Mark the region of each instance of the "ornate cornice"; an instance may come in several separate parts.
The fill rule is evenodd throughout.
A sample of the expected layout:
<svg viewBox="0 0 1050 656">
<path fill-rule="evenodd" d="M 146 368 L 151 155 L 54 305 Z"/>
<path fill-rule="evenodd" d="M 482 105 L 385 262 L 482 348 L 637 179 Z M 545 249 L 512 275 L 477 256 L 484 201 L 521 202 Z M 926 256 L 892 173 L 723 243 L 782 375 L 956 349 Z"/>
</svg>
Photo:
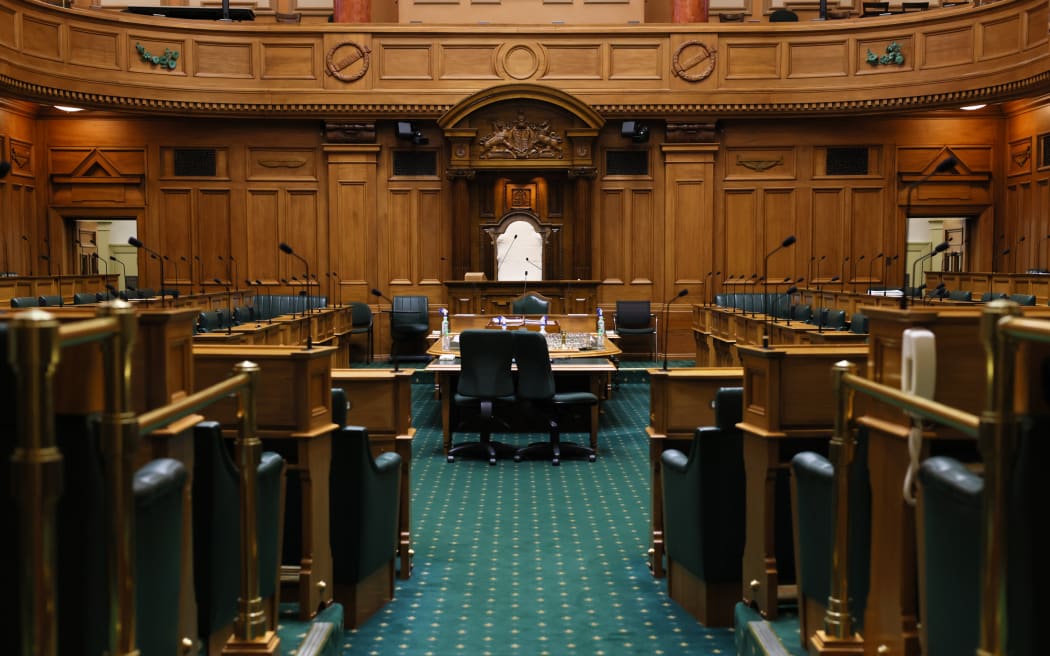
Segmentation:
<svg viewBox="0 0 1050 656">
<path fill-rule="evenodd" d="M 637 116 L 707 116 L 720 118 L 777 115 L 781 116 L 881 114 L 912 110 L 951 108 L 980 101 L 1003 101 L 1021 99 L 1026 95 L 1050 92 L 1050 71 L 1043 71 L 1035 75 L 995 85 L 922 95 L 805 102 L 769 102 L 594 104 L 589 106 L 602 117 Z M 283 117 L 294 118 L 343 116 L 362 117 L 441 117 L 459 103 L 352 103 L 342 93 L 340 101 L 313 103 L 259 103 L 177 100 L 88 93 L 30 83 L 5 75 L 0 75 L 0 88 L 19 98 L 119 111 L 239 117 Z M 580 93 L 579 98 L 585 102 L 587 93 Z"/>
</svg>

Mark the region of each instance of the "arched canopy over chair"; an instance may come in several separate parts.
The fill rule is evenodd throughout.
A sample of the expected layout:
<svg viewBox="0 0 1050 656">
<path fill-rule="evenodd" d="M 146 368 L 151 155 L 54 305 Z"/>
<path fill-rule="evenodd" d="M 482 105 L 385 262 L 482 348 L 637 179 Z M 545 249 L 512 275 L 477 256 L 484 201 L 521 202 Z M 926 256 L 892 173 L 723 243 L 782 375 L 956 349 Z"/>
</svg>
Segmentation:
<svg viewBox="0 0 1050 656">
<path fill-rule="evenodd" d="M 392 342 L 391 353 L 391 359 L 396 362 L 402 360 L 404 352 L 422 341 L 430 331 L 429 324 L 429 310 L 428 297 L 423 295 L 400 295 L 393 297 L 390 318 L 390 325 Z"/>
<path fill-rule="evenodd" d="M 562 456 L 582 456 L 593 462 L 596 457 L 594 449 L 573 443 L 563 443 L 560 439 L 562 419 L 572 410 L 584 408 L 590 417 L 590 410 L 599 403 L 597 397 L 591 392 L 557 392 L 551 365 L 548 345 L 544 334 L 532 331 L 513 331 L 514 358 L 518 368 L 517 398 L 535 412 L 534 416 L 542 418 L 549 432 L 549 441 L 531 444 L 518 450 L 514 457 L 516 461 L 521 459 L 550 458 L 552 465 L 559 466 Z"/>
<path fill-rule="evenodd" d="M 651 312 L 650 302 L 646 300 L 636 301 L 617 300 L 613 320 L 615 333 L 621 337 L 628 336 L 649 336 L 651 345 L 650 352 L 651 356 L 655 358 L 657 351 L 657 325 L 658 320 L 655 314 Z"/>
<path fill-rule="evenodd" d="M 512 373 L 512 361 L 515 356 L 514 332 L 479 329 L 468 329 L 460 334 L 460 347 L 462 364 L 454 400 L 457 407 L 466 410 L 472 410 L 475 414 L 469 420 L 459 422 L 458 429 L 477 428 L 480 432 L 479 441 L 462 443 L 451 447 L 447 455 L 448 462 L 453 462 L 456 457 L 483 457 L 493 466 L 499 456 L 508 456 L 514 453 L 514 448 L 491 440 L 491 434 L 501 421 L 497 413 L 497 406 L 514 403 L 514 381 Z"/>
<path fill-rule="evenodd" d="M 542 315 L 549 314 L 551 303 L 549 298 L 535 292 L 529 292 L 512 300 L 511 305 L 511 311 L 514 314 L 531 315 Z"/>
<path fill-rule="evenodd" d="M 363 302 L 354 302 L 350 304 L 351 306 L 351 328 L 349 335 L 367 334 L 367 347 L 366 358 L 368 362 L 372 362 L 373 348 L 373 325 L 374 323 L 373 314 L 369 305 Z"/>
</svg>

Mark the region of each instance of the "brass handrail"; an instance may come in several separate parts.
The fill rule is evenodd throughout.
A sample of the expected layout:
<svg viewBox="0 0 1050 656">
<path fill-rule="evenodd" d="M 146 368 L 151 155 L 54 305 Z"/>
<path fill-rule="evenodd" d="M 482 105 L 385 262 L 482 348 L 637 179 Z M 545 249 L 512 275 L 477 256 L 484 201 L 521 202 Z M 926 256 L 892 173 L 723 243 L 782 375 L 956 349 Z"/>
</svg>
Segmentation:
<svg viewBox="0 0 1050 656">
<path fill-rule="evenodd" d="M 936 401 L 908 394 L 896 388 L 879 383 L 851 373 L 846 373 L 842 375 L 842 384 L 912 415 L 956 429 L 968 436 L 976 438 L 979 431 L 980 417 Z"/>
<path fill-rule="evenodd" d="M 99 424 L 104 458 L 107 511 L 107 579 L 110 617 L 108 653 L 118 656 L 136 656 L 133 487 L 134 463 L 139 437 L 232 394 L 239 394 L 237 461 L 240 467 L 242 572 L 239 608 L 234 640 L 252 642 L 264 636 L 267 620 L 259 592 L 255 515 L 255 482 L 262 444 L 256 434 L 255 389 L 259 367 L 250 361 L 237 364 L 231 377 L 163 407 L 136 416 L 132 408 L 131 381 L 132 350 L 137 331 L 137 318 L 131 304 L 119 300 L 100 304 L 97 318 L 61 325 L 51 313 L 36 308 L 18 314 L 11 319 L 9 362 L 18 378 L 17 405 L 32 411 L 18 413 L 17 445 L 10 459 L 14 494 L 18 500 L 21 571 L 18 593 L 21 599 L 21 653 L 26 656 L 57 654 L 56 571 L 56 506 L 61 493 L 62 455 L 55 442 L 53 379 L 62 347 L 102 342 L 104 369 L 104 410 Z M 269 646 L 272 650 L 278 641 L 271 640 Z"/>
</svg>

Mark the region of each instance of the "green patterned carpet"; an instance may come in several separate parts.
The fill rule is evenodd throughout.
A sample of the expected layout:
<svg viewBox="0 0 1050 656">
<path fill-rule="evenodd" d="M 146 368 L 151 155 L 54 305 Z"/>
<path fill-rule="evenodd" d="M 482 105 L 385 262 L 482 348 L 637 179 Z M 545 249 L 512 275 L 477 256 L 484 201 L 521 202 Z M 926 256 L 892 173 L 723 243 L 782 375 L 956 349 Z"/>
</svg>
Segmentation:
<svg viewBox="0 0 1050 656">
<path fill-rule="evenodd" d="M 386 655 L 505 655 L 736 654 L 733 631 L 704 628 L 666 596 L 666 581 L 652 578 L 647 567 L 649 500 L 648 446 L 644 430 L 648 423 L 649 394 L 647 373 L 639 369 L 621 372 L 621 384 L 602 410 L 598 461 L 566 460 L 559 468 L 542 461 L 501 461 L 495 466 L 469 459 L 447 464 L 441 450 L 440 415 L 429 376 L 417 373 L 413 393 L 413 415 L 416 428 L 412 489 L 415 568 L 410 580 L 397 582 L 395 599 L 362 627 L 344 634 L 340 653 Z M 294 654 L 307 626 L 284 617 L 281 632 L 283 654 Z M 789 618 L 776 624 L 787 646 L 799 655 L 796 620 Z M 497 435 L 495 439 L 519 445 L 546 437 L 540 435 Z M 565 435 L 565 440 L 587 440 L 586 435 Z"/>
</svg>

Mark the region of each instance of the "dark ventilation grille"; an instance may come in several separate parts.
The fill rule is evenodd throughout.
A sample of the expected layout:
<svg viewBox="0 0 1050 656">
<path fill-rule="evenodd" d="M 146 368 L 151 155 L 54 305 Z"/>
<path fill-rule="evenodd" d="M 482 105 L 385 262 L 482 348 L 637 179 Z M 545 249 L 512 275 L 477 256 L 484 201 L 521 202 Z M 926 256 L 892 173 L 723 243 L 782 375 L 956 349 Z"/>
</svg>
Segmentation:
<svg viewBox="0 0 1050 656">
<path fill-rule="evenodd" d="M 1039 167 L 1050 167 L 1050 134 L 1044 134 L 1039 137 L 1040 141 L 1040 160 Z"/>
<path fill-rule="evenodd" d="M 649 153 L 645 150 L 634 150 L 626 151 L 608 150 L 606 154 L 606 175 L 622 175 L 643 176 L 649 174 Z"/>
<path fill-rule="evenodd" d="M 437 151 L 394 151 L 393 156 L 393 175 L 409 177 L 437 176 Z"/>
<path fill-rule="evenodd" d="M 174 176 L 202 177 L 216 177 L 216 151 L 212 149 L 174 149 Z"/>
<path fill-rule="evenodd" d="M 827 148 L 826 175 L 865 175 L 869 174 L 868 163 L 868 148 Z"/>
</svg>

